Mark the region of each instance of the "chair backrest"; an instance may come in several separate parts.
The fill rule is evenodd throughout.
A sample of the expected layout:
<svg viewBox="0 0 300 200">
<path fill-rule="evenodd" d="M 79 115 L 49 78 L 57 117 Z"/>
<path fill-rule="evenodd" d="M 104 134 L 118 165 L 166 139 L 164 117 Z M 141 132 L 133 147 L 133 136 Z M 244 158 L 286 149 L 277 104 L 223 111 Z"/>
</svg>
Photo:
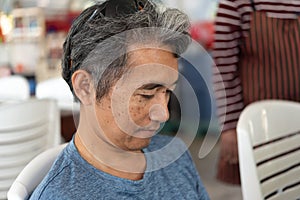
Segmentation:
<svg viewBox="0 0 300 200">
<path fill-rule="evenodd" d="M 17 177 L 10 188 L 7 194 L 7 199 L 10 200 L 24 200 L 28 198 L 29 196 L 43 179 L 49 171 L 53 163 L 56 159 L 59 154 L 67 144 L 68 143 L 65 143 L 47 150 L 38 155 L 28 164 L 26 166 Z"/>
<path fill-rule="evenodd" d="M 13 75 L 11 76 L 1 77 L 0 80 L 0 101 L 6 102 L 7 101 L 13 101 L 13 102 L 22 100 L 26 100 L 30 98 L 30 88 L 28 80 L 25 77 L 17 75 Z"/>
<path fill-rule="evenodd" d="M 0 199 L 5 199 L 7 191 L 19 173 L 35 156 L 49 148 L 59 145 L 61 143 L 59 110 L 57 107 L 57 103 L 53 100 L 46 100 L 30 99 L 30 100 L 19 102 L 20 103 L 8 104 L 2 103 L 0 106 L 0 186 Z"/>
<path fill-rule="evenodd" d="M 55 99 L 58 103 L 60 110 L 71 111 L 75 110 L 79 110 L 79 103 L 75 103 L 73 95 L 68 85 L 63 78 L 59 77 L 55 77 L 57 78 L 52 78 L 38 83 L 36 87 L 36 97 L 40 99 L 47 98 Z"/>
<path fill-rule="evenodd" d="M 300 103 L 281 100 L 265 100 L 253 103 L 247 106 L 242 112 L 237 125 L 238 146 L 240 167 L 242 190 L 244 200 L 258 200 L 265 199 L 276 200 L 299 199 L 300 195 Z"/>
</svg>

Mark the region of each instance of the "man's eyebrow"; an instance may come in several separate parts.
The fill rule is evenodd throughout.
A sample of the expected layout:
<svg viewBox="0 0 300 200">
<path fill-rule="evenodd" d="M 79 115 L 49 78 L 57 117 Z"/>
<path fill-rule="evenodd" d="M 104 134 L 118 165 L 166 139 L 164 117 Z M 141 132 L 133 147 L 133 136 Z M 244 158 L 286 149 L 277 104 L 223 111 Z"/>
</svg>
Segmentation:
<svg viewBox="0 0 300 200">
<path fill-rule="evenodd" d="M 160 87 L 164 86 L 165 88 L 165 85 L 163 84 L 154 83 L 150 83 L 148 84 L 143 85 L 138 89 L 143 89 L 150 90 Z M 178 80 L 175 81 L 175 82 L 167 86 L 168 87 L 172 87 L 172 86 L 177 84 Z"/>
<path fill-rule="evenodd" d="M 139 89 L 142 89 L 151 90 L 162 86 L 162 84 L 149 83 L 151 84 L 146 84 L 141 86 Z"/>
</svg>

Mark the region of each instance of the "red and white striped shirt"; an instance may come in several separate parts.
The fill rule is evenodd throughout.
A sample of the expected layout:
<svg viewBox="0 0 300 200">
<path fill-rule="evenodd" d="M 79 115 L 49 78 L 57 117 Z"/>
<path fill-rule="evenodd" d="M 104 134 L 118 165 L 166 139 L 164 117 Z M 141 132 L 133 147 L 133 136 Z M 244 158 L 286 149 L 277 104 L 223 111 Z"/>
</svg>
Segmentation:
<svg viewBox="0 0 300 200">
<path fill-rule="evenodd" d="M 241 49 L 240 44 L 242 38 L 247 36 L 249 32 L 251 16 L 253 9 L 251 5 L 251 0 L 220 0 L 215 23 L 215 40 L 212 54 L 216 65 L 213 71 L 213 78 L 217 109 L 217 113 L 221 124 L 224 124 L 222 131 L 223 131 L 235 128 L 240 114 L 245 106 L 243 99 L 243 90 L 241 85 L 240 70 L 238 66 L 240 50 Z M 256 10 L 266 12 L 268 17 L 286 19 L 295 19 L 299 18 L 300 12 L 300 0 L 254 0 Z"/>
</svg>

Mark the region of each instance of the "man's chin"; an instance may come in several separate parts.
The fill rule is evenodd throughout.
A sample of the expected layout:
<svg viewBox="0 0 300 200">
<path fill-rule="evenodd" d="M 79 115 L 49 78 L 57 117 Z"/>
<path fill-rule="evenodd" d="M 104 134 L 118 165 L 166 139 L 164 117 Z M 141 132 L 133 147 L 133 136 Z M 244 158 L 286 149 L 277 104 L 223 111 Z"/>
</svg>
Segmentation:
<svg viewBox="0 0 300 200">
<path fill-rule="evenodd" d="M 149 145 L 151 141 L 151 138 L 135 138 L 134 144 L 130 144 L 132 145 L 128 146 L 128 150 L 131 151 L 137 151 L 139 152 L 143 150 L 141 149 L 147 148 Z"/>
</svg>

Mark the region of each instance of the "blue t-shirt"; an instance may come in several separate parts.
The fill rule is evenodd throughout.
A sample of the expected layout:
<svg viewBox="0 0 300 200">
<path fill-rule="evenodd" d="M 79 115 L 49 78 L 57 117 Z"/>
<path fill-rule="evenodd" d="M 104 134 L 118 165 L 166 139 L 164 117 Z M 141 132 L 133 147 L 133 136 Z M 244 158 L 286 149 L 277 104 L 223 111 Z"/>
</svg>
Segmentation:
<svg viewBox="0 0 300 200">
<path fill-rule="evenodd" d="M 94 200 L 108 199 L 111 200 L 119 200 L 123 199 L 130 200 L 148 199 L 155 200 L 159 199 L 166 200 L 205 200 L 209 199 L 208 195 L 201 181 L 187 148 L 183 142 L 175 137 L 173 138 L 161 135 L 157 135 L 153 137 L 149 146 L 143 150 L 146 156 L 147 164 L 146 172 L 141 180 L 134 181 L 117 177 L 98 170 L 83 159 L 78 152 L 72 140 L 59 156 L 48 174 L 41 183 L 35 190 L 29 200 L 53 200 L 57 199 L 62 200 Z"/>
</svg>

